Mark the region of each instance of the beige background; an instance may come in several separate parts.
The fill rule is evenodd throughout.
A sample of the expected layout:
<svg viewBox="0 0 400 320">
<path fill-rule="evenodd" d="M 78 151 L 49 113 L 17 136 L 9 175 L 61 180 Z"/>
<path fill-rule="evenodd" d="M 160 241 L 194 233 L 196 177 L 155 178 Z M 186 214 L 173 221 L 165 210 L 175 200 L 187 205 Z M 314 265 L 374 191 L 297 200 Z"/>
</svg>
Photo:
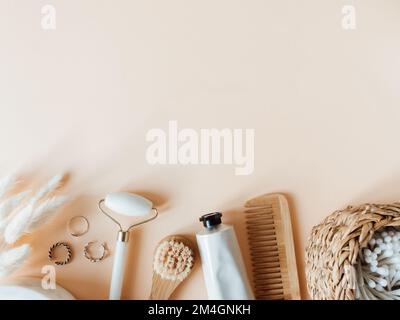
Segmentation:
<svg viewBox="0 0 400 320">
<path fill-rule="evenodd" d="M 146 195 L 157 203 L 163 213 L 158 220 L 134 232 L 123 297 L 133 299 L 146 298 L 150 290 L 152 251 L 159 240 L 169 234 L 193 234 L 200 226 L 197 220 L 200 215 L 216 209 L 226 212 L 226 221 L 235 223 L 246 258 L 247 250 L 241 223 L 240 205 L 249 198 L 267 192 L 284 192 L 290 196 L 302 290 L 305 298 L 303 251 L 311 228 L 333 210 L 365 201 L 391 201 L 400 199 L 399 103 L 400 45 L 400 2 L 396 0 L 329 1 L 311 0 L 258 0 L 148 1 L 50 0 L 46 1 L 0 0 L 0 144 L 2 151 L 0 173 L 19 172 L 32 187 L 61 171 L 70 172 L 70 179 L 65 191 L 75 199 L 53 223 L 23 240 L 32 242 L 35 255 L 18 275 L 40 275 L 41 266 L 47 263 L 46 252 L 49 245 L 60 240 L 69 241 L 77 252 L 73 263 L 58 269 L 57 281 L 80 299 L 107 299 L 112 257 L 99 264 L 90 264 L 81 256 L 82 244 L 91 239 L 106 240 L 112 248 L 117 229 L 97 212 L 96 202 L 109 191 L 130 190 Z M 178 120 L 179 128 L 252 128 L 256 129 L 255 172 L 249 176 L 235 176 L 233 166 L 149 166 L 145 159 L 145 133 L 153 127 L 167 129 L 168 120 Z M 206 298 L 201 272 L 198 267 L 191 277 L 177 292 L 174 298 Z M 71 239 L 65 231 L 65 222 L 74 215 L 86 215 L 91 223 L 90 232 L 81 239 Z M 57 28 L 54 32 L 41 30 L 41 6 L 45 4 L 53 4 L 57 11 Z M 342 30 L 342 5 L 355 5 L 357 15 L 357 30 Z"/>
</svg>

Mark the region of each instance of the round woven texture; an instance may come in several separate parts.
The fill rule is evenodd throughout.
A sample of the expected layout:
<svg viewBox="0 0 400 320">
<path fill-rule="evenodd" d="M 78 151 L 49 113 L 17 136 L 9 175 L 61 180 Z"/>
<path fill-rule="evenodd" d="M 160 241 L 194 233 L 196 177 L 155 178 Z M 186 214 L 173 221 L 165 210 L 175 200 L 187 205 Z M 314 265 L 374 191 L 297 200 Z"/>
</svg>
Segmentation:
<svg viewBox="0 0 400 320">
<path fill-rule="evenodd" d="M 312 299 L 325 300 L 354 300 L 355 296 L 356 281 L 357 277 L 356 272 L 356 264 L 360 249 L 366 247 L 374 232 L 384 227 L 393 226 L 400 226 L 400 202 L 392 204 L 366 204 L 355 207 L 348 207 L 343 210 L 336 211 L 330 215 L 320 224 L 313 228 L 306 249 L 306 269 L 307 289 Z"/>
</svg>

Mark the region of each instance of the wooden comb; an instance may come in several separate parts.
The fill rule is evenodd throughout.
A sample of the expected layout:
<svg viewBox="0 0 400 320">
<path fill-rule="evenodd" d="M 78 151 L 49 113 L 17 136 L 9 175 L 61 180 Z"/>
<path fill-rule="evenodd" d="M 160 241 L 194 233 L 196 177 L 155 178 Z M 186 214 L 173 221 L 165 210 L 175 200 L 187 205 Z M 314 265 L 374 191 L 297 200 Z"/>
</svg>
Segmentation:
<svg viewBox="0 0 400 320">
<path fill-rule="evenodd" d="M 246 228 L 248 237 L 253 273 L 254 294 L 257 300 L 297 300 L 301 299 L 299 285 L 295 254 L 290 214 L 287 200 L 283 194 L 266 194 L 250 200 L 246 202 L 245 207 Z"/>
</svg>

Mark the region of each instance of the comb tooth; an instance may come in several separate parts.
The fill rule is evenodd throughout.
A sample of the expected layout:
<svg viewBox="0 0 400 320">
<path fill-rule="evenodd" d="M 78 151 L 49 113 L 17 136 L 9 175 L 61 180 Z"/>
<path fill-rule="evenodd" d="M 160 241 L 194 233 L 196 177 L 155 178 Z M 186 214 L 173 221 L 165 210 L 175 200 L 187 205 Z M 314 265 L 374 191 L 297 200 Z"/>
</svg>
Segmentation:
<svg viewBox="0 0 400 320">
<path fill-rule="evenodd" d="M 283 300 L 284 298 L 284 293 L 282 291 L 284 290 L 273 292 L 268 291 L 270 290 L 265 290 L 260 292 L 260 294 L 265 298 L 263 299 L 270 300 Z"/>
<path fill-rule="evenodd" d="M 276 233 L 275 228 L 273 227 L 264 228 L 263 226 L 258 226 L 254 225 L 256 226 L 246 226 L 246 228 L 248 231 L 249 232 L 253 232 L 255 236 L 259 237 L 266 236 L 274 235 L 275 237 Z M 262 233 L 262 235 L 260 231 L 264 232 Z"/>
<path fill-rule="evenodd" d="M 282 285 L 271 285 L 271 286 L 260 288 L 258 288 L 254 291 L 256 291 L 256 294 L 261 295 L 259 294 L 267 295 L 278 294 L 282 294 L 284 293 L 284 289 Z"/>
<path fill-rule="evenodd" d="M 261 284 L 257 284 L 254 286 L 258 289 L 262 289 L 269 286 L 274 285 L 278 286 L 279 284 L 282 288 L 283 283 L 281 278 L 271 278 L 269 279 L 264 279 L 263 283 Z"/>
<path fill-rule="evenodd" d="M 249 237 L 249 242 L 252 244 L 257 244 L 276 245 L 277 247 L 277 239 L 275 235 L 270 235 L 262 237 L 258 236 L 256 233 L 252 233 Z"/>
<path fill-rule="evenodd" d="M 274 234 L 262 236 L 258 235 L 255 231 L 254 233 L 250 235 L 253 236 L 249 239 L 250 241 L 257 240 L 258 242 L 262 241 L 269 242 L 276 242 L 276 235 Z"/>
<path fill-rule="evenodd" d="M 245 207 L 245 212 L 249 212 L 266 211 L 273 211 L 274 207 L 270 205 L 268 206 L 259 206 L 249 207 Z"/>
<path fill-rule="evenodd" d="M 267 295 L 257 296 L 257 299 L 260 300 L 284 300 L 285 297 L 284 294 L 279 294 L 281 295 Z"/>
<path fill-rule="evenodd" d="M 258 227 L 263 226 L 270 226 L 274 227 L 275 225 L 273 219 L 267 220 L 269 219 L 249 219 L 246 221 L 246 225 L 249 227 L 254 226 Z"/>
<path fill-rule="evenodd" d="M 266 216 L 262 217 L 258 216 L 247 216 L 246 221 L 248 223 L 256 221 L 261 222 L 259 221 L 268 222 L 274 222 L 274 217 L 272 216 Z"/>
<path fill-rule="evenodd" d="M 272 221 L 273 223 L 274 219 L 274 216 L 272 215 L 260 214 L 256 214 L 258 215 L 252 214 L 254 215 L 248 215 L 247 217 L 247 221 L 255 221 L 259 220 Z"/>
<path fill-rule="evenodd" d="M 275 214 L 274 210 L 270 209 L 264 210 L 265 209 L 261 210 L 255 209 L 257 210 L 247 210 L 243 213 L 245 213 L 247 217 L 252 217 L 256 216 L 263 215 L 270 217 L 274 215 Z"/>
<path fill-rule="evenodd" d="M 260 247 L 252 247 L 255 248 L 251 251 L 254 252 L 256 254 L 262 253 L 261 254 L 267 253 L 265 252 L 265 248 L 271 248 L 268 250 L 268 254 L 273 255 L 279 255 L 279 251 L 277 247 L 275 246 L 270 247 L 262 246 Z"/>
<path fill-rule="evenodd" d="M 256 235 L 260 236 L 261 231 L 263 231 L 263 229 L 274 234 L 275 235 L 276 233 L 274 225 L 272 224 L 266 225 L 268 224 L 259 224 L 257 225 L 248 225 L 246 226 L 246 230 L 248 230 L 248 232 L 257 232 Z"/>
<path fill-rule="evenodd" d="M 264 266 L 258 266 L 253 269 L 254 272 L 256 273 L 260 273 L 266 271 L 264 270 L 269 270 L 271 268 L 279 268 L 280 266 L 278 262 L 271 262 L 273 263 L 268 263 L 268 265 Z"/>
<path fill-rule="evenodd" d="M 266 295 L 270 295 L 275 293 L 276 294 L 283 294 L 284 288 L 281 286 L 283 285 L 268 285 L 270 286 L 258 287 L 256 290 L 257 292 L 261 294 L 262 293 Z"/>
<path fill-rule="evenodd" d="M 278 271 L 274 272 L 262 273 L 258 274 L 255 278 L 260 279 L 258 280 L 265 279 L 263 280 L 274 279 L 281 279 L 280 270 L 279 268 Z"/>
<path fill-rule="evenodd" d="M 261 222 L 264 223 L 268 223 L 268 224 L 272 223 L 273 225 L 274 221 L 274 218 L 272 217 L 251 217 L 247 219 L 246 223 L 249 224 L 253 224 L 257 223 L 257 224 Z"/>
<path fill-rule="evenodd" d="M 249 239 L 249 244 L 253 246 L 271 246 L 278 247 L 277 240 L 273 238 L 265 239 L 261 239 L 253 237 L 254 238 Z"/>
<path fill-rule="evenodd" d="M 264 216 L 270 218 L 272 218 L 274 214 L 273 210 L 269 211 L 256 210 L 258 211 L 253 210 L 255 211 L 245 211 L 245 215 L 246 214 L 248 218 L 251 218 L 259 216 Z"/>
<path fill-rule="evenodd" d="M 269 273 L 278 273 L 280 272 L 280 268 L 279 266 L 275 266 L 275 267 L 266 268 L 260 269 L 258 270 L 259 274 L 268 272 Z"/>
<path fill-rule="evenodd" d="M 278 251 L 273 251 L 275 252 L 265 252 L 264 255 L 265 258 L 270 257 L 275 257 L 279 259 L 279 256 Z M 259 253 L 253 250 L 252 249 L 250 253 L 252 257 L 253 256 L 258 256 L 259 254 Z"/>
<path fill-rule="evenodd" d="M 262 254 L 266 251 L 270 251 L 270 252 L 274 251 L 278 251 L 279 250 L 277 245 L 275 244 L 258 244 L 256 245 L 252 245 L 253 249 L 252 251 Z"/>
<path fill-rule="evenodd" d="M 249 243 L 252 247 L 252 251 L 255 250 L 259 251 L 260 247 L 262 249 L 264 249 L 264 251 L 269 250 L 278 250 L 278 246 L 276 240 L 272 240 L 267 242 L 263 241 L 249 241 Z M 263 253 L 262 251 L 261 253 Z"/>
<path fill-rule="evenodd" d="M 254 265 L 257 264 L 257 266 L 261 264 L 268 263 L 279 263 L 279 257 L 277 254 L 276 256 L 262 257 L 257 256 L 253 257 L 253 263 Z"/>
<path fill-rule="evenodd" d="M 271 208 L 257 208 L 255 209 L 251 209 L 243 211 L 248 215 L 252 215 L 267 214 L 274 214 L 274 210 Z"/>
</svg>

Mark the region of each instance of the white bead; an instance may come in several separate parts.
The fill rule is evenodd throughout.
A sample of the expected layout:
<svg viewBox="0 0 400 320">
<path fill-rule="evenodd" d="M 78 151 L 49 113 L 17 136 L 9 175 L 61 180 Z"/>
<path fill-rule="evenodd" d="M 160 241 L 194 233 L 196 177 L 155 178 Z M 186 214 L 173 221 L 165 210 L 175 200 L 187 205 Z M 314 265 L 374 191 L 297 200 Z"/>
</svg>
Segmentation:
<svg viewBox="0 0 400 320">
<path fill-rule="evenodd" d="M 395 232 L 394 231 L 390 231 L 389 234 L 389 236 L 394 237 L 395 236 Z"/>
<path fill-rule="evenodd" d="M 379 244 L 379 246 L 381 249 L 382 250 L 386 250 L 387 246 L 387 244 L 383 243 L 381 244 Z"/>
<path fill-rule="evenodd" d="M 376 272 L 381 275 L 383 276 L 385 272 L 385 269 L 381 267 L 378 267 Z"/>
<path fill-rule="evenodd" d="M 380 278 L 378 282 L 380 286 L 381 285 L 382 287 L 386 287 L 387 286 L 387 282 L 384 278 Z"/>
<path fill-rule="evenodd" d="M 374 253 L 379 254 L 383 251 L 382 250 L 380 247 L 376 247 L 374 250 Z"/>
<path fill-rule="evenodd" d="M 389 234 L 385 231 L 384 230 L 381 234 L 381 235 L 383 238 L 387 236 Z"/>
<path fill-rule="evenodd" d="M 376 260 L 377 258 L 377 254 L 375 253 L 371 253 L 370 257 L 372 258 L 370 259 Z"/>
<path fill-rule="evenodd" d="M 371 252 L 372 253 L 370 249 L 365 249 L 364 252 L 364 256 L 368 257 L 371 256 Z"/>
<path fill-rule="evenodd" d="M 376 265 L 372 265 L 371 263 L 370 270 L 371 272 L 375 273 L 377 270 L 377 266 Z"/>
<path fill-rule="evenodd" d="M 371 258 L 368 256 L 367 255 L 364 259 L 366 263 L 371 263 Z"/>
<path fill-rule="evenodd" d="M 369 241 L 369 245 L 372 246 L 374 246 L 376 244 L 376 240 L 373 238 Z"/>
<path fill-rule="evenodd" d="M 377 284 L 375 288 L 377 291 L 383 292 L 384 290 L 384 289 L 381 285 Z"/>
<path fill-rule="evenodd" d="M 376 284 L 371 278 L 369 281 L 368 279 L 368 286 L 371 288 L 375 288 Z"/>
<path fill-rule="evenodd" d="M 392 241 L 392 237 L 388 236 L 385 236 L 384 239 L 385 242 L 388 243 Z"/>
<path fill-rule="evenodd" d="M 393 250 L 389 249 L 387 249 L 384 254 L 386 257 L 390 257 L 393 256 Z"/>
<path fill-rule="evenodd" d="M 380 238 L 379 237 L 376 241 L 377 244 L 379 245 L 383 243 L 383 240 Z"/>
</svg>

